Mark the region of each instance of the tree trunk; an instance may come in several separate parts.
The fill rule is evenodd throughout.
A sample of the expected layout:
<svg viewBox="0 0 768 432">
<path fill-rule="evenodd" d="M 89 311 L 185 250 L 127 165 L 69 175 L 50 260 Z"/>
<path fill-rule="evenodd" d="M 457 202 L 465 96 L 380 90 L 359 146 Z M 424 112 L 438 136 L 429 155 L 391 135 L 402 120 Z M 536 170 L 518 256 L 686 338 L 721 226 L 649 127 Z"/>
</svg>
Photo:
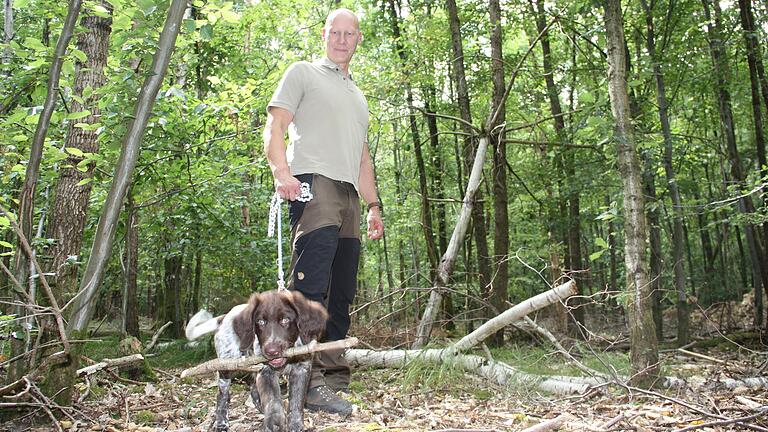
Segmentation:
<svg viewBox="0 0 768 432">
<path fill-rule="evenodd" d="M 490 140 L 493 146 L 493 163 L 492 167 L 494 214 L 494 254 L 493 258 L 495 270 L 491 288 L 490 303 L 495 309 L 492 315 L 506 309 L 508 300 L 509 268 L 508 262 L 509 246 L 509 226 L 506 145 L 504 128 L 505 118 L 505 84 L 503 55 L 502 18 L 499 0 L 489 0 L 491 55 L 491 67 L 493 86 L 491 112 L 500 112 L 494 124 L 490 125 Z M 496 347 L 503 346 L 503 330 L 497 332 L 489 338 L 489 345 Z"/>
<path fill-rule="evenodd" d="M 766 84 L 757 31 L 755 27 L 750 0 L 739 0 L 740 17 L 744 34 L 750 78 L 750 83 L 755 136 L 755 142 L 757 157 L 757 167 L 760 171 L 762 179 L 768 175 L 768 163 L 766 159 L 765 139 L 763 127 L 763 116 L 761 110 L 760 95 L 761 81 L 759 76 L 763 75 L 762 85 L 764 104 L 768 111 L 768 82 Z M 768 225 L 764 225 L 762 230 L 755 226 L 755 235 L 763 234 L 763 247 L 768 249 Z M 762 260 L 763 265 L 762 272 L 763 287 L 768 298 L 768 270 Z M 768 197 L 764 197 L 764 204 L 768 205 Z"/>
<path fill-rule="evenodd" d="M 645 252 L 648 234 L 645 216 L 640 164 L 637 155 L 633 126 L 629 113 L 623 22 L 620 0 L 607 0 L 604 4 L 605 12 L 606 38 L 609 64 L 608 81 L 612 113 L 615 121 L 614 139 L 617 145 L 618 167 L 623 180 L 624 204 L 625 258 L 628 301 L 628 320 L 631 347 L 630 352 L 630 362 L 632 381 L 635 385 L 650 386 L 659 378 L 659 370 L 657 340 L 650 305 L 650 289 Z"/>
<path fill-rule="evenodd" d="M 112 184 L 108 193 L 97 228 L 87 267 L 80 285 L 80 293 L 74 306 L 67 333 L 81 332 L 86 329 L 92 315 L 97 293 L 103 280 L 105 267 L 111 252 L 113 237 L 126 192 L 131 182 L 132 175 L 139 155 L 141 139 L 144 133 L 152 107 L 166 71 L 186 7 L 186 0 L 172 0 L 164 26 L 159 38 L 158 47 L 146 79 L 137 100 L 137 104 L 125 137 Z"/>
<path fill-rule="evenodd" d="M 11 67 L 10 65 L 13 54 L 12 48 L 10 44 L 14 35 L 14 29 L 13 0 L 4 0 L 4 36 L 3 40 L 5 45 L 2 56 L 2 64 L 4 68 L 1 75 L 7 77 L 11 75 Z"/>
<path fill-rule="evenodd" d="M 137 292 L 138 253 L 139 235 L 139 223 L 138 210 L 135 205 L 132 187 L 127 194 L 126 209 L 126 223 L 125 244 L 124 263 L 125 275 L 122 304 L 123 317 L 122 328 L 123 335 L 129 335 L 139 338 L 140 334 L 138 317 Z"/>
<path fill-rule="evenodd" d="M 722 32 L 721 15 L 720 7 L 718 1 L 702 0 L 708 31 L 710 51 L 713 63 L 713 72 L 716 83 L 718 106 L 722 135 L 724 139 L 730 167 L 731 180 L 743 188 L 745 177 L 737 147 L 735 135 L 735 124 L 731 104 L 731 99 L 727 83 L 727 78 L 730 74 L 729 65 L 723 54 L 724 50 L 721 37 Z M 761 249 L 752 224 L 746 223 L 744 227 L 750 259 L 755 277 L 755 319 L 757 327 L 762 325 L 763 309 L 761 286 L 768 286 L 768 279 Z M 749 215 L 754 212 L 754 206 L 750 196 L 742 196 L 738 202 L 738 208 L 741 213 Z M 711 13 L 710 6 L 714 9 L 714 18 Z"/>
<path fill-rule="evenodd" d="M 657 197 L 655 185 L 655 166 L 651 151 L 647 151 L 642 154 L 645 161 L 643 181 L 644 190 L 646 195 L 653 205 L 646 206 L 649 230 L 650 266 L 650 288 L 652 295 L 652 312 L 657 339 L 662 342 L 663 338 L 663 313 L 662 302 L 663 296 L 661 288 L 662 274 L 662 257 L 661 228 L 659 218 L 658 204 L 656 205 Z"/>
<path fill-rule="evenodd" d="M 475 158 L 474 141 L 475 132 L 472 127 L 472 120 L 469 93 L 466 78 L 464 63 L 464 56 L 461 31 L 461 25 L 455 0 L 447 0 L 446 5 L 449 16 L 449 27 L 451 34 L 453 60 L 452 65 L 452 78 L 456 91 L 462 131 L 465 135 L 463 151 L 464 169 L 469 173 L 472 169 L 472 162 Z M 492 267 L 488 247 L 484 207 L 479 195 L 474 197 L 478 201 L 473 205 L 472 223 L 478 267 L 477 271 L 478 281 L 483 296 L 487 298 L 490 287 L 490 276 L 492 272 Z"/>
<path fill-rule="evenodd" d="M 165 302 L 163 316 L 163 321 L 169 321 L 173 322 L 170 329 L 171 335 L 175 338 L 183 338 L 183 320 L 181 312 L 181 293 L 183 258 L 183 250 L 181 251 L 169 251 L 164 261 L 164 266 Z"/>
<path fill-rule="evenodd" d="M 436 282 L 432 289 L 428 303 L 418 327 L 415 341 L 412 345 L 412 349 L 419 349 L 426 345 L 439 312 L 442 299 L 442 291 L 448 284 L 459 249 L 464 240 L 473 209 L 474 197 L 480 185 L 483 164 L 488 143 L 487 138 L 482 137 L 476 153 L 461 210 L 447 249 L 441 260 L 436 277 Z"/>
<path fill-rule="evenodd" d="M 49 72 L 46 97 L 30 147 L 30 155 L 27 165 L 23 184 L 19 194 L 17 220 L 22 234 L 28 241 L 32 241 L 32 233 L 34 206 L 36 187 L 38 181 L 44 143 L 59 93 L 59 86 L 60 76 L 66 50 L 74 30 L 82 4 L 82 0 L 71 0 L 68 9 L 68 13 L 55 49 Z M 23 250 L 20 238 L 14 261 L 15 279 L 25 286 L 29 275 L 29 258 Z M 8 379 L 13 382 L 25 373 L 23 362 L 16 362 L 15 366 L 10 368 Z M 12 357 L 23 353 L 17 351 L 21 346 L 12 343 Z M 16 314 L 20 316 L 26 315 L 24 308 L 16 307 Z"/>
<path fill-rule="evenodd" d="M 427 186 L 427 174 L 422 149 L 422 144 L 419 131 L 412 89 L 408 74 L 404 72 L 405 86 L 409 117 L 408 115 L 418 174 L 419 190 L 421 197 L 421 223 L 430 266 L 430 277 L 434 272 L 437 265 L 437 254 L 433 227 L 432 223 L 431 206 L 429 202 L 429 192 Z M 398 21 L 399 17 L 395 8 L 394 0 L 387 0 L 391 28 L 395 42 L 395 48 L 401 62 L 401 66 L 405 72 L 410 68 L 408 57 L 404 47 Z"/>
<path fill-rule="evenodd" d="M 578 187 L 576 183 L 575 167 L 575 150 L 564 147 L 562 151 L 564 167 L 567 180 L 567 193 L 568 226 L 567 230 L 568 258 L 572 278 L 577 281 L 576 285 L 579 292 L 571 301 L 575 307 L 572 311 L 576 323 L 568 320 L 569 332 L 577 337 L 583 334 L 572 324 L 583 325 L 585 321 L 584 308 L 579 306 L 583 303 L 581 298 L 582 284 L 579 283 L 582 267 L 582 260 L 580 244 L 580 200 Z M 560 93 L 554 80 L 555 70 L 553 63 L 548 30 L 546 26 L 546 13 L 543 0 L 536 0 L 532 6 L 535 12 L 537 30 L 541 35 L 542 63 L 549 105 L 558 144 L 564 145 L 568 142 L 562 107 L 559 97 Z"/>
<path fill-rule="evenodd" d="M 672 202 L 673 216 L 672 245 L 674 285 L 677 296 L 677 346 L 687 345 L 689 340 L 689 316 L 686 289 L 686 277 L 684 265 L 684 249 L 683 215 L 682 203 L 675 171 L 673 165 L 673 139 L 669 119 L 664 76 L 661 67 L 661 61 L 656 51 L 654 22 L 652 9 L 648 5 L 646 0 L 640 0 L 645 12 L 647 33 L 646 46 L 653 65 L 653 71 L 655 79 L 658 111 L 664 142 L 664 149 L 663 164 L 667 180 L 668 188 Z"/>
</svg>

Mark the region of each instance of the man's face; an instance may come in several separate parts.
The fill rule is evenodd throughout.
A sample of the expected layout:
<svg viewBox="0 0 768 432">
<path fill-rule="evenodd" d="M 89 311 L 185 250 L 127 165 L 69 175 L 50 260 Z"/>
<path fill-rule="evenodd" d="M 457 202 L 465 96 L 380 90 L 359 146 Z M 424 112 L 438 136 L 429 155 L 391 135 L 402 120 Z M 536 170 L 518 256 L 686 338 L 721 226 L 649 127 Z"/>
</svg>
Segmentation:
<svg viewBox="0 0 768 432">
<path fill-rule="evenodd" d="M 324 36 L 326 47 L 326 54 L 329 59 L 338 65 L 343 66 L 347 66 L 354 54 L 361 37 L 357 20 L 354 16 L 346 13 L 339 13 L 324 30 Z"/>
</svg>

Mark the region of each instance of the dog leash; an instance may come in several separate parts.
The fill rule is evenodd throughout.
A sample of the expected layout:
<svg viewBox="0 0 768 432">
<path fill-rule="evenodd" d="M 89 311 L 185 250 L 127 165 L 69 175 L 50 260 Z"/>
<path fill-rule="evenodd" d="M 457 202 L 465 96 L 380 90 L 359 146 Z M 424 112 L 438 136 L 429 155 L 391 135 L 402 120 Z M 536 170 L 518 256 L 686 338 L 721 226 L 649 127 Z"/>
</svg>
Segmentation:
<svg viewBox="0 0 768 432">
<path fill-rule="evenodd" d="M 285 285 L 282 263 L 282 242 L 281 205 L 283 200 L 276 191 L 272 197 L 269 210 L 268 229 L 268 237 L 275 237 L 275 225 L 277 229 L 277 260 L 278 278 L 277 283 L 279 292 L 287 289 Z M 313 199 L 309 184 L 305 182 L 300 184 L 301 192 L 296 200 L 300 202 L 308 202 Z"/>
</svg>

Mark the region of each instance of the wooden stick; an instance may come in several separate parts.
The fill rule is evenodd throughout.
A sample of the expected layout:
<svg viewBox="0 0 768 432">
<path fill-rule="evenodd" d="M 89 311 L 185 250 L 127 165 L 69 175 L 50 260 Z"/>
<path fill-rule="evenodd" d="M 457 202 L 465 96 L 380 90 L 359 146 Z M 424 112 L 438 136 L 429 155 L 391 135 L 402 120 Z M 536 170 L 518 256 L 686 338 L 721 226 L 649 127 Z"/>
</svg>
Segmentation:
<svg viewBox="0 0 768 432">
<path fill-rule="evenodd" d="M 205 374 L 210 372 L 219 371 L 230 371 L 241 370 L 254 372 L 261 368 L 260 364 L 269 360 L 262 356 L 253 356 L 230 359 L 215 359 L 185 370 L 181 374 L 181 378 Z M 346 349 L 358 344 L 359 340 L 354 337 L 343 340 L 321 343 L 312 342 L 304 346 L 290 348 L 285 351 L 282 356 L 287 358 L 304 355 L 316 352 L 337 349 Z"/>
<path fill-rule="evenodd" d="M 726 364 L 726 361 L 698 353 L 690 351 L 687 350 L 682 348 L 679 348 L 676 350 L 683 354 L 694 357 L 699 358 L 720 364 Z"/>
<path fill-rule="evenodd" d="M 153 336 L 150 342 L 146 347 L 144 351 L 148 352 L 153 349 L 155 345 L 157 342 L 157 340 L 160 335 L 166 328 L 172 324 L 172 321 L 169 321 L 163 325 Z"/>
<path fill-rule="evenodd" d="M 103 369 L 121 366 L 145 360 L 141 354 L 135 354 L 115 359 L 105 359 L 102 361 L 86 367 L 77 370 L 77 375 L 79 376 L 90 375 Z"/>
<path fill-rule="evenodd" d="M 544 421 L 536 425 L 529 427 L 522 432 L 543 432 L 558 429 L 567 421 L 573 417 L 568 413 L 564 413 L 555 418 Z"/>
</svg>

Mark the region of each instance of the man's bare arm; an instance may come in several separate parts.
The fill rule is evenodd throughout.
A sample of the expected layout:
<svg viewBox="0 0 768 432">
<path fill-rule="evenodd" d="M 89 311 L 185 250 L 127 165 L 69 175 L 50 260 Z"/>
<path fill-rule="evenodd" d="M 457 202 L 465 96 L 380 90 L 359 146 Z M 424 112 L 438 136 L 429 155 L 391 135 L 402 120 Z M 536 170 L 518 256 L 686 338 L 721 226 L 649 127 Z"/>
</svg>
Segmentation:
<svg viewBox="0 0 768 432">
<path fill-rule="evenodd" d="M 367 143 L 363 147 L 360 169 L 359 186 L 360 194 L 364 201 L 368 204 L 378 201 L 378 197 L 373 166 L 370 156 Z M 367 218 L 368 237 L 372 239 L 378 239 L 383 236 L 384 226 L 380 207 L 376 206 L 369 208 Z"/>
<path fill-rule="evenodd" d="M 286 151 L 285 135 L 288 128 L 293 119 L 292 113 L 285 109 L 277 107 L 269 107 L 267 119 L 263 134 L 264 151 L 275 181 L 275 188 L 282 198 L 293 201 L 300 195 L 300 183 L 296 178 L 291 175 L 287 162 Z"/>
</svg>

